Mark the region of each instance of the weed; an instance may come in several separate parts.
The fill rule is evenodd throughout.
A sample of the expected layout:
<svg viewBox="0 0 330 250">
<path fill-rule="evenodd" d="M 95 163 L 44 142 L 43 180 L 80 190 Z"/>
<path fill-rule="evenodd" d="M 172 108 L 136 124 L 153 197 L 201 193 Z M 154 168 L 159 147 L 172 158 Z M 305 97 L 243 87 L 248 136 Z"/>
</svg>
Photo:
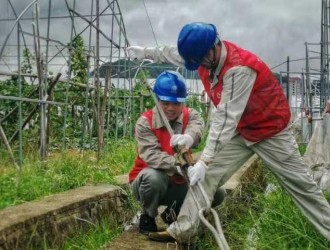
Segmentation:
<svg viewBox="0 0 330 250">
<path fill-rule="evenodd" d="M 54 152 L 50 154 L 46 165 L 39 162 L 35 152 L 31 152 L 24 160 L 24 166 L 20 172 L 10 166 L 6 165 L 0 166 L 0 189 L 2 190 L 0 194 L 0 209 L 5 207 L 14 205 L 40 198 L 49 195 L 65 191 L 88 184 L 109 183 L 114 184 L 114 176 L 120 174 L 126 173 L 133 163 L 135 156 L 135 141 L 122 140 L 124 141 L 113 142 L 112 146 L 107 154 L 104 154 L 104 158 L 97 162 L 96 157 L 94 152 L 86 152 L 82 155 L 78 150 L 68 150 L 64 153 L 58 153 Z M 3 165 L 9 162 L 2 162 Z"/>
</svg>

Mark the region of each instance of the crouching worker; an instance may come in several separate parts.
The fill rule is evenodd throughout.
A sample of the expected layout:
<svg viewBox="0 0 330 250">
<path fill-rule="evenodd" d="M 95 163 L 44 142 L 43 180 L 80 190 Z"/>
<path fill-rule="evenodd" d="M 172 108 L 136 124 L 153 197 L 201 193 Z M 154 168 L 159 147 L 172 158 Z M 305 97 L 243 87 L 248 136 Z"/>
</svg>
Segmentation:
<svg viewBox="0 0 330 250">
<path fill-rule="evenodd" d="M 159 75 L 154 86 L 153 91 L 156 95 L 159 103 L 159 107 L 162 109 L 175 135 L 171 137 L 165 126 L 156 106 L 142 114 L 138 120 L 135 127 L 135 137 L 137 141 L 137 149 L 138 155 L 135 161 L 134 165 L 129 174 L 129 180 L 133 194 L 140 203 L 142 207 L 142 212 L 139 223 L 139 229 L 140 233 L 147 234 L 151 232 L 157 232 L 156 218 L 158 214 L 158 208 L 162 205 L 167 207 L 161 215 L 162 220 L 168 225 L 175 221 L 188 190 L 188 184 L 183 177 L 180 165 L 172 147 L 177 145 L 184 146 L 187 150 L 193 146 L 197 146 L 201 139 L 204 123 L 199 113 L 194 109 L 185 107 L 185 103 L 187 92 L 184 78 L 179 73 L 172 71 L 165 71 Z M 225 194 L 224 190 L 220 188 L 216 195 L 217 204 L 220 204 L 224 198 Z"/>
</svg>

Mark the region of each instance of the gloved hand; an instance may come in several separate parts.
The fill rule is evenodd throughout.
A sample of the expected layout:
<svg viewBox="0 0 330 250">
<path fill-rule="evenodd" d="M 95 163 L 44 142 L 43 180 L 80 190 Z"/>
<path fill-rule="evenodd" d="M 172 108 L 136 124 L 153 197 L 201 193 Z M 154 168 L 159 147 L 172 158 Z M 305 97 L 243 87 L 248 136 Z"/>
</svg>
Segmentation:
<svg viewBox="0 0 330 250">
<path fill-rule="evenodd" d="M 171 137 L 170 141 L 170 145 L 172 146 L 181 145 L 181 146 L 183 145 L 188 149 L 192 146 L 194 141 L 192 137 L 188 134 L 175 134 Z"/>
<path fill-rule="evenodd" d="M 131 46 L 126 49 L 126 50 L 131 60 L 135 60 L 142 61 L 144 58 L 145 60 L 145 48 L 140 46 Z"/>
<path fill-rule="evenodd" d="M 200 160 L 193 166 L 188 167 L 188 175 L 190 182 L 190 186 L 194 186 L 198 181 L 202 181 L 204 180 L 207 167 L 207 165 L 202 161 Z"/>
</svg>

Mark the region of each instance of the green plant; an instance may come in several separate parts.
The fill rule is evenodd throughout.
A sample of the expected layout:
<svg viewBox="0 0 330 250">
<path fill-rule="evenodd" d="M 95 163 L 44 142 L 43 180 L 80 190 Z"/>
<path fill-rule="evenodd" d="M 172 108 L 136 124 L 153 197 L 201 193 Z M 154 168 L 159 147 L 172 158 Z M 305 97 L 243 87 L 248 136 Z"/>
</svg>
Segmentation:
<svg viewBox="0 0 330 250">
<path fill-rule="evenodd" d="M 31 74 L 33 69 L 32 65 L 36 64 L 35 63 L 35 57 L 33 56 L 28 48 L 25 48 L 23 51 L 23 59 L 21 68 L 21 72 L 27 74 Z"/>
<path fill-rule="evenodd" d="M 322 236 L 318 233 L 315 229 L 301 213 L 288 195 L 282 188 L 280 188 L 266 196 L 262 197 L 263 211 L 255 221 L 254 228 L 254 234 L 250 243 L 253 246 L 257 249 L 313 249 L 317 250 L 324 249 L 329 249 L 330 243 Z"/>
<path fill-rule="evenodd" d="M 299 144 L 298 149 L 301 155 L 304 155 L 306 151 L 307 147 L 307 145 L 305 144 Z"/>
<path fill-rule="evenodd" d="M 263 167 L 263 174 L 258 177 L 259 180 L 264 180 L 267 185 L 269 191 L 265 192 L 259 181 L 247 181 L 246 186 L 242 188 L 243 192 L 240 197 L 235 198 L 231 197 L 220 210 L 223 226 L 227 240 L 232 249 L 256 249 L 260 250 L 277 249 L 286 250 L 297 249 L 308 249 L 312 250 L 325 249 L 329 249 L 330 245 L 328 241 L 316 231 L 316 230 L 302 214 L 290 197 L 279 185 L 274 176 L 265 168 L 264 163 L 259 162 L 259 167 Z"/>
<path fill-rule="evenodd" d="M 63 250 L 83 249 L 86 250 L 97 250 L 102 249 L 103 246 L 109 242 L 115 237 L 119 235 L 122 231 L 122 227 L 117 224 L 116 220 L 112 218 L 113 219 L 103 219 L 100 224 L 90 228 L 87 232 L 79 232 L 72 238 L 67 240 L 60 249 Z"/>
<path fill-rule="evenodd" d="M 9 139 L 12 133 L 18 129 L 18 102 L 14 100 L 6 99 L 8 100 L 1 100 L 0 105 L 0 120 L 3 127 Z M 8 79 L 0 82 L 0 95 L 9 96 L 15 96 L 15 97 L 19 96 L 18 85 L 21 84 L 22 90 L 21 95 L 23 96 L 36 97 L 37 95 L 36 87 L 25 82 L 24 79 L 19 80 L 17 76 L 12 76 Z M 31 111 L 35 104 L 31 104 L 26 102 L 22 102 L 22 116 L 28 115 Z"/>
<path fill-rule="evenodd" d="M 83 156 L 76 150 L 67 150 L 66 153 L 53 153 L 49 155 L 46 167 L 41 164 L 37 157 L 38 153 L 34 151 L 25 157 L 24 162 L 24 166 L 21 171 L 18 171 L 11 166 L 1 165 L 0 168 L 0 199 L 0 209 L 36 199 L 44 196 L 61 192 L 91 183 L 114 183 L 114 175 L 125 174 L 132 165 L 135 158 L 135 141 L 131 140 L 116 141 L 112 141 L 110 149 L 99 162 L 96 161 L 95 152 L 85 152 Z M 118 151 L 118 148 L 126 148 L 123 150 Z M 6 160 L 1 163 L 6 165 Z"/>
<path fill-rule="evenodd" d="M 136 157 L 136 141 L 133 139 L 123 139 L 116 141 L 112 139 L 110 139 L 107 143 L 107 152 L 104 153 L 104 157 L 100 160 L 100 164 L 103 165 L 109 165 L 109 163 L 112 167 L 111 172 L 112 170 L 113 175 L 117 175 L 121 174 L 126 173 L 131 169 L 134 163 L 134 161 Z"/>
<path fill-rule="evenodd" d="M 190 96 L 187 98 L 186 105 L 188 107 L 193 108 L 197 110 L 200 114 L 201 116 L 204 120 L 205 122 L 207 119 L 207 106 L 205 104 L 201 104 L 199 101 L 197 96 Z"/>
<path fill-rule="evenodd" d="M 81 35 L 78 35 L 74 37 L 74 38 L 71 45 L 73 49 L 69 50 L 71 51 L 71 70 L 73 74 L 73 81 L 76 82 L 81 83 L 85 83 L 85 82 L 87 78 L 87 63 L 86 50 L 84 45 L 84 41 Z"/>
</svg>

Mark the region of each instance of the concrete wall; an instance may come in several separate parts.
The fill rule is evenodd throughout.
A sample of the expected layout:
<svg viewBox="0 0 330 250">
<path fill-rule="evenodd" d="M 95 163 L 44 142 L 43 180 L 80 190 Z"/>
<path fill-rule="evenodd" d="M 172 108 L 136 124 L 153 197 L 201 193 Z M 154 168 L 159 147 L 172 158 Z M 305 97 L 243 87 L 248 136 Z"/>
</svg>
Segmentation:
<svg viewBox="0 0 330 250">
<path fill-rule="evenodd" d="M 0 249 L 42 249 L 45 243 L 50 247 L 57 248 L 62 244 L 63 240 L 71 237 L 79 230 L 84 230 L 100 222 L 102 218 L 110 217 L 115 217 L 120 224 L 120 218 L 126 218 L 125 214 L 129 211 L 127 201 L 127 195 L 124 190 L 119 187 L 110 185 L 99 185 L 97 186 L 86 186 L 58 194 L 47 197 L 39 201 L 28 202 L 17 206 L 7 208 L 0 211 Z"/>
</svg>

